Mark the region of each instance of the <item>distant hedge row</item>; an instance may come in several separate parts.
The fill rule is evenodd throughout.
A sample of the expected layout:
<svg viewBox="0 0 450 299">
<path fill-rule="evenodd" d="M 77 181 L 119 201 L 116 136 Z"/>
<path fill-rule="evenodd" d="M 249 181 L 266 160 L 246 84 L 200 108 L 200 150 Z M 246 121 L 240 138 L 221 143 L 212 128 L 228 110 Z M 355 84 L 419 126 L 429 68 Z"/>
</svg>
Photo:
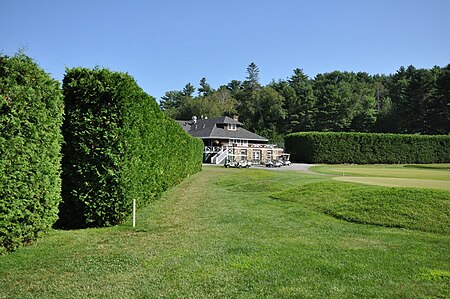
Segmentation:
<svg viewBox="0 0 450 299">
<path fill-rule="evenodd" d="M 58 207 L 61 200 L 61 187 L 60 170 L 62 134 L 60 129 L 63 119 L 63 99 L 59 83 L 54 80 L 28 57 L 22 54 L 18 54 L 12 57 L 0 55 L 0 253 L 13 250 L 22 244 L 36 239 L 38 235 L 51 227 L 57 219 Z"/>
<path fill-rule="evenodd" d="M 291 160 L 296 162 L 315 163 L 327 163 L 331 164 L 346 163 L 369 164 L 384 163 L 389 164 L 402 163 L 446 163 L 450 162 L 450 135 L 413 135 L 391 134 L 361 133 L 312 132 L 290 133 L 285 139 L 285 147 L 287 152 L 291 153 Z"/>
<path fill-rule="evenodd" d="M 63 148 L 63 182 L 62 189 L 63 201 L 60 207 L 58 226 L 68 228 L 103 226 L 118 224 L 130 213 L 133 199 L 137 200 L 138 205 L 143 205 L 160 196 L 162 192 L 178 182 L 187 175 L 201 170 L 203 147 L 201 141 L 190 136 L 175 122 L 166 118 L 159 108 L 154 98 L 146 94 L 129 75 L 102 69 L 75 68 L 67 70 L 63 83 L 63 91 L 65 99 L 65 120 L 63 126 L 63 133 L 65 141 Z"/>
</svg>

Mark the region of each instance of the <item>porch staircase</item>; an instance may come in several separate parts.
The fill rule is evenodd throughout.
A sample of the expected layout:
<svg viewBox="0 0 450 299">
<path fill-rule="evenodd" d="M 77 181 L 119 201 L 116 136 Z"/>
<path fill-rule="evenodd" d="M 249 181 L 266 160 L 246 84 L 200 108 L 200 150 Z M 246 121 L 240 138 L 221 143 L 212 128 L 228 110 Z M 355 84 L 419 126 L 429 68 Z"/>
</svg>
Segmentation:
<svg viewBox="0 0 450 299">
<path fill-rule="evenodd" d="M 211 158 L 211 164 L 220 164 L 224 161 L 227 156 L 227 149 L 225 148 L 223 148 Z"/>
</svg>

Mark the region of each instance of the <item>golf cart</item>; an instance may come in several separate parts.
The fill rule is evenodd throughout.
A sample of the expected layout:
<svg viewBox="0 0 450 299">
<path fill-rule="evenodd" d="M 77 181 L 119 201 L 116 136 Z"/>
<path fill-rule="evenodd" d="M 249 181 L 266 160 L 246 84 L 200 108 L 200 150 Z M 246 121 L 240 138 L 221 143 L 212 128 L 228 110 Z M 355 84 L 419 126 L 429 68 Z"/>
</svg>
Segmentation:
<svg viewBox="0 0 450 299">
<path fill-rule="evenodd" d="M 229 160 L 227 159 L 225 162 L 224 167 L 226 168 L 230 167 L 231 168 L 248 168 L 252 165 L 250 161 L 243 160 L 239 161 Z"/>
<path fill-rule="evenodd" d="M 290 158 L 290 154 L 286 153 L 283 153 L 280 158 L 280 160 L 283 164 L 285 166 L 289 166 L 291 165 L 291 161 L 289 160 Z"/>
<path fill-rule="evenodd" d="M 267 167 L 279 167 L 283 166 L 283 163 L 281 161 L 277 160 L 270 161 L 270 160 L 266 162 L 265 165 Z"/>
</svg>

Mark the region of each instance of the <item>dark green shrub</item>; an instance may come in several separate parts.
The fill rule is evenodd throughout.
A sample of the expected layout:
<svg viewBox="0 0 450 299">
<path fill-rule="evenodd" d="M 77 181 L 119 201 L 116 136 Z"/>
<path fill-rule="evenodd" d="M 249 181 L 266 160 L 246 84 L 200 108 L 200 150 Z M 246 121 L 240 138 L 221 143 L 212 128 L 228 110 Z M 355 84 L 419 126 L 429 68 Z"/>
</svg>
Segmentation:
<svg viewBox="0 0 450 299">
<path fill-rule="evenodd" d="M 64 228 L 106 226 L 121 223 L 130 212 L 133 199 L 141 206 L 160 196 L 162 192 L 179 181 L 187 175 L 201 170 L 202 150 L 202 142 L 188 135 L 173 121 L 166 118 L 159 108 L 154 98 L 146 94 L 129 75 L 102 69 L 75 68 L 67 71 L 62 84 L 66 103 L 66 116 L 63 128 L 65 143 L 63 147 L 63 201 L 60 207 L 60 220 L 57 224 Z"/>
<path fill-rule="evenodd" d="M 393 164 L 398 163 L 404 164 L 411 163 L 445 163 L 450 162 L 450 136 L 446 135 L 413 135 L 391 134 L 360 133 L 314 132 L 290 133 L 285 139 L 285 143 L 286 151 L 291 153 L 291 159 L 296 162 L 337 164 L 342 163 L 374 164 L 379 163 Z"/>
<path fill-rule="evenodd" d="M 37 238 L 39 234 L 50 228 L 57 221 L 58 206 L 61 200 L 61 182 L 60 178 L 61 166 L 61 145 L 62 141 L 61 128 L 63 116 L 63 102 L 61 90 L 58 82 L 54 80 L 47 74 L 30 58 L 22 54 L 18 54 L 13 57 L 0 56 L 0 252 L 13 250 L 22 244 Z"/>
</svg>

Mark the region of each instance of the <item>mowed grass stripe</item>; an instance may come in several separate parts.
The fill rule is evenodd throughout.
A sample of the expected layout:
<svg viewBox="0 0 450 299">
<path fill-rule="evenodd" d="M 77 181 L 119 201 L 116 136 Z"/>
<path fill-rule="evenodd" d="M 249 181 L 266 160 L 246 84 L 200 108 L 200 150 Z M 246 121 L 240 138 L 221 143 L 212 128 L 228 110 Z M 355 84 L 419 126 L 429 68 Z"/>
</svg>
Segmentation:
<svg viewBox="0 0 450 299">
<path fill-rule="evenodd" d="M 403 187 L 426 188 L 450 190 L 450 181 L 440 180 L 418 179 L 397 178 L 377 177 L 361 177 L 345 176 L 343 177 L 338 177 L 332 178 L 335 180 L 348 182 L 352 182 L 371 185 L 375 185 L 393 187 Z"/>
<path fill-rule="evenodd" d="M 364 176 L 377 177 L 400 178 L 418 179 L 441 180 L 450 182 L 450 164 L 448 168 L 427 168 L 413 167 L 410 165 L 375 165 L 371 166 L 363 165 L 355 165 L 351 166 L 345 165 L 323 165 L 311 167 L 311 170 L 322 173 L 333 174 L 340 176 L 353 176 L 360 177 Z"/>
</svg>

